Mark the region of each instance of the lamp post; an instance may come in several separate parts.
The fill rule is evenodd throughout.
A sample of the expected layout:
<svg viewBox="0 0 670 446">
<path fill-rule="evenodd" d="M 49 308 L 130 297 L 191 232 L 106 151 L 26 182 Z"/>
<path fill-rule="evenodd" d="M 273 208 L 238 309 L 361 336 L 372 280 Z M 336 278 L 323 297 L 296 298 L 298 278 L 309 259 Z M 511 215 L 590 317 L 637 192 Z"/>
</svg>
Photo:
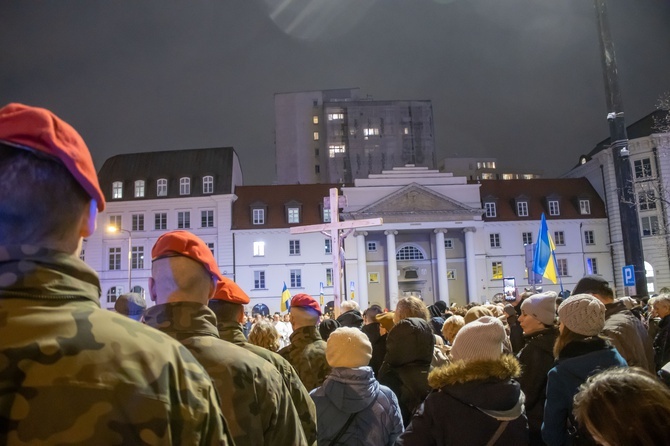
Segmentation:
<svg viewBox="0 0 670 446">
<path fill-rule="evenodd" d="M 128 234 L 128 292 L 132 292 L 131 283 L 131 272 L 132 254 L 131 249 L 132 251 L 132 233 L 130 230 L 126 230 L 114 225 L 109 225 L 107 228 L 107 232 L 114 233 L 120 232 L 124 232 Z"/>
</svg>

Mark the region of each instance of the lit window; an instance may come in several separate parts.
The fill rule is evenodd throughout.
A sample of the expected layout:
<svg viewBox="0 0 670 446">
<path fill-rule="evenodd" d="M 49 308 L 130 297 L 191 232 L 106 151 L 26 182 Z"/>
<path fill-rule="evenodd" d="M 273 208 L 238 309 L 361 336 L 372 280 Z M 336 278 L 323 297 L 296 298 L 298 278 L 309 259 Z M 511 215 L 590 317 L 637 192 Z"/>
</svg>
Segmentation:
<svg viewBox="0 0 670 446">
<path fill-rule="evenodd" d="M 326 224 L 327 223 L 331 222 L 331 209 L 327 208 L 324 208 L 323 211 L 323 220 Z"/>
<path fill-rule="evenodd" d="M 204 176 L 202 182 L 203 180 L 203 194 L 209 194 L 213 193 L 213 176 Z"/>
<path fill-rule="evenodd" d="M 157 182 L 157 196 L 167 196 L 167 179 L 158 179 Z"/>
<path fill-rule="evenodd" d="M 568 272 L 568 268 L 567 259 L 556 259 L 557 265 L 557 271 L 558 275 L 564 277 L 569 275 Z"/>
<path fill-rule="evenodd" d="M 109 270 L 121 270 L 121 248 L 117 247 L 109 248 Z"/>
<path fill-rule="evenodd" d="M 288 222 L 289 224 L 293 224 L 300 223 L 300 209 L 298 208 L 288 208 Z"/>
<path fill-rule="evenodd" d="M 314 131 L 313 134 L 313 139 L 314 141 L 318 141 L 319 139 L 319 133 L 318 131 Z"/>
<path fill-rule="evenodd" d="M 315 124 L 315 125 L 319 123 L 319 117 L 316 115 L 314 115 L 313 118 L 313 124 Z"/>
<path fill-rule="evenodd" d="M 254 289 L 265 289 L 265 271 L 254 271 Z"/>
<path fill-rule="evenodd" d="M 190 178 L 186 177 L 182 177 L 181 179 L 180 177 L 180 195 L 190 195 Z"/>
<path fill-rule="evenodd" d="M 528 215 L 528 203 L 524 201 L 520 201 L 522 202 L 517 202 L 517 215 L 520 217 L 527 217 Z"/>
<path fill-rule="evenodd" d="M 594 245 L 595 243 L 594 231 L 590 230 L 586 230 L 588 231 L 584 231 L 584 241 L 586 245 Z"/>
<path fill-rule="evenodd" d="M 122 182 L 118 181 L 117 182 L 113 182 L 112 187 L 112 198 L 115 199 L 120 199 L 123 197 L 123 193 Z"/>
<path fill-rule="evenodd" d="M 265 210 L 263 209 L 258 208 L 252 210 L 252 223 L 255 225 L 260 225 L 265 223 Z"/>
<path fill-rule="evenodd" d="M 367 137 L 372 136 L 379 136 L 379 129 L 377 128 L 364 128 L 363 130 L 364 136 L 367 140 Z"/>
<path fill-rule="evenodd" d="M 652 177 L 652 173 L 651 162 L 649 158 L 645 158 L 643 159 L 634 161 L 634 165 L 635 177 L 637 179 L 643 179 L 647 178 Z"/>
<path fill-rule="evenodd" d="M 585 215 L 591 214 L 590 209 L 590 201 L 588 200 L 579 200 L 580 212 L 580 214 Z"/>
<path fill-rule="evenodd" d="M 132 269 L 144 269 L 144 246 L 133 246 L 132 249 L 132 254 L 131 261 Z"/>
<path fill-rule="evenodd" d="M 144 229 L 144 214 L 133 214 L 132 217 L 132 230 L 135 231 L 143 231 Z"/>
<path fill-rule="evenodd" d="M 177 224 L 178 229 L 186 229 L 190 228 L 190 211 L 180 211 L 182 212 L 178 212 L 178 226 Z"/>
<path fill-rule="evenodd" d="M 396 260 L 424 260 L 424 255 L 416 246 L 409 245 L 402 248 L 397 252 L 396 256 Z"/>
<path fill-rule="evenodd" d="M 522 235 L 523 244 L 526 245 L 532 244 L 533 242 L 533 236 L 532 232 L 523 232 Z"/>
<path fill-rule="evenodd" d="M 650 216 L 646 217 L 642 217 L 641 221 L 642 225 L 642 236 L 647 236 L 658 235 L 660 232 L 660 230 L 657 216 Z"/>
<path fill-rule="evenodd" d="M 201 213 L 201 227 L 204 228 L 214 227 L 214 211 L 212 210 L 202 210 Z"/>
<path fill-rule="evenodd" d="M 290 286 L 293 288 L 298 288 L 302 286 L 301 279 L 301 270 L 299 269 L 293 269 L 291 270 L 290 271 Z"/>
<path fill-rule="evenodd" d="M 135 196 L 136 198 L 140 198 L 145 196 L 145 181 L 143 180 L 136 180 L 135 183 Z"/>
<path fill-rule="evenodd" d="M 336 144 L 334 145 L 329 145 L 329 157 L 331 158 L 335 158 L 337 154 L 343 154 L 347 151 L 344 144 Z"/>
<path fill-rule="evenodd" d="M 408 127 L 404 127 L 403 129 L 403 133 L 404 135 L 408 135 L 409 133 L 409 129 Z"/>
<path fill-rule="evenodd" d="M 261 241 L 255 241 L 257 242 L 253 242 L 253 255 L 256 256 L 264 256 L 265 254 L 264 255 L 265 242 Z"/>
<path fill-rule="evenodd" d="M 166 230 L 167 228 L 167 213 L 155 213 L 155 222 L 154 229 L 157 230 Z"/>
<path fill-rule="evenodd" d="M 597 259 L 595 258 L 587 258 L 587 272 L 592 275 L 595 274 L 599 274 L 598 270 Z"/>
<path fill-rule="evenodd" d="M 121 229 L 122 225 L 122 216 L 120 215 L 109 215 L 109 226 L 112 226 L 118 229 Z"/>
<path fill-rule="evenodd" d="M 329 114 L 328 115 L 328 120 L 340 120 L 344 119 L 344 117 L 343 113 L 331 113 Z"/>
<path fill-rule="evenodd" d="M 325 286 L 330 287 L 334 286 L 333 285 L 333 269 L 331 268 L 327 268 L 326 271 L 326 275 Z"/>
<path fill-rule="evenodd" d="M 555 231 L 554 234 L 554 242 L 556 246 L 560 246 L 565 245 L 564 234 L 564 232 L 562 231 Z"/>
<path fill-rule="evenodd" d="M 493 248 L 499 248 L 501 247 L 500 242 L 500 234 L 496 233 L 492 233 L 491 235 L 490 233 L 490 247 Z"/>
<path fill-rule="evenodd" d="M 492 173 L 482 173 L 481 175 L 481 179 L 486 180 L 491 180 L 495 179 L 494 174 Z"/>
<path fill-rule="evenodd" d="M 377 242 L 371 241 L 372 242 L 367 242 L 367 251 L 370 252 L 376 252 L 377 250 Z"/>
<path fill-rule="evenodd" d="M 327 254 L 331 254 L 332 252 L 332 241 L 330 238 L 326 238 L 325 241 L 325 248 L 324 253 Z"/>
<path fill-rule="evenodd" d="M 549 215 L 552 216 L 556 216 L 560 215 L 559 202 L 554 200 L 548 202 L 549 206 Z"/>
<path fill-rule="evenodd" d="M 497 262 L 492 262 L 492 279 L 502 279 L 503 277 L 503 266 L 501 261 L 495 261 Z"/>
<path fill-rule="evenodd" d="M 489 218 L 493 218 L 496 217 L 496 204 L 492 202 L 488 202 L 484 204 L 486 213 L 485 216 Z"/>
<path fill-rule="evenodd" d="M 453 249 L 453 239 L 445 239 L 444 242 L 445 249 Z"/>
<path fill-rule="evenodd" d="M 300 255 L 300 240 L 289 240 L 289 254 L 292 255 Z"/>
<path fill-rule="evenodd" d="M 513 174 L 505 173 L 506 174 L 502 174 L 502 179 L 505 180 L 509 180 L 514 179 L 514 175 Z"/>
<path fill-rule="evenodd" d="M 643 191 L 638 193 L 638 198 L 639 208 L 641 211 L 646 210 L 651 210 L 656 209 L 656 201 L 654 191 Z"/>
</svg>

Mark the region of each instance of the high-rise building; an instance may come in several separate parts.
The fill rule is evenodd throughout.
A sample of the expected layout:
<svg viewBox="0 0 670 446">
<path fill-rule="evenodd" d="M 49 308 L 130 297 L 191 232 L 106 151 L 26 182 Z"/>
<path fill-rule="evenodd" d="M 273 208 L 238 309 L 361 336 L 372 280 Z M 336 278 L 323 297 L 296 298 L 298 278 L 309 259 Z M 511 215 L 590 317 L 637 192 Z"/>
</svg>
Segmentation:
<svg viewBox="0 0 670 446">
<path fill-rule="evenodd" d="M 432 103 L 427 100 L 400 100 L 376 101 L 369 97 L 362 97 L 358 88 L 275 94 L 275 131 L 277 184 L 350 183 L 356 179 L 406 165 L 414 165 L 434 169 L 436 165 L 432 109 Z"/>
</svg>

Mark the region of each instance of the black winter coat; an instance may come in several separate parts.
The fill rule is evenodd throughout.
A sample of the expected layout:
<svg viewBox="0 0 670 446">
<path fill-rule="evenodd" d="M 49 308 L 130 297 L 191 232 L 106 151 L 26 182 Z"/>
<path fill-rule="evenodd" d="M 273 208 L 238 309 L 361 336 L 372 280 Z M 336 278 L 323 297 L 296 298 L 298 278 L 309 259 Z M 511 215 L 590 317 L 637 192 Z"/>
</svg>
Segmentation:
<svg viewBox="0 0 670 446">
<path fill-rule="evenodd" d="M 653 344 L 655 364 L 658 372 L 666 363 L 670 362 L 670 315 L 666 315 L 659 323 L 658 328 Z"/>
</svg>

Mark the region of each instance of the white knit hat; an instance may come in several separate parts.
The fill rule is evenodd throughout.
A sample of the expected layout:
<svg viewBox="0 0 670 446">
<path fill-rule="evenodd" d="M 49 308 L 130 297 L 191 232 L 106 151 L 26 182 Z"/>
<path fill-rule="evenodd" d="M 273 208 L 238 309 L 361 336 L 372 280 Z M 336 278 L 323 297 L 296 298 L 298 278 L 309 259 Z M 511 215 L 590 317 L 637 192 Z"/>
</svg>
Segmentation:
<svg viewBox="0 0 670 446">
<path fill-rule="evenodd" d="M 506 337 L 505 329 L 501 321 L 497 318 L 489 316 L 484 316 L 463 326 L 457 334 L 454 340 L 453 346 L 451 350 L 451 355 L 454 360 L 474 361 L 483 360 L 496 360 L 500 358 L 503 350 L 503 343 Z"/>
<path fill-rule="evenodd" d="M 524 300 L 521 306 L 522 311 L 548 326 L 554 325 L 556 317 L 556 304 L 557 294 L 551 290 L 543 293 L 533 295 Z"/>
<path fill-rule="evenodd" d="M 603 330 L 605 323 L 605 317 L 606 307 L 596 298 L 587 294 L 577 294 L 570 297 L 561 303 L 558 309 L 559 320 L 572 332 L 586 336 L 596 336 Z"/>
<path fill-rule="evenodd" d="M 359 329 L 350 327 L 340 327 L 331 333 L 327 341 L 326 357 L 328 364 L 332 367 L 339 367 L 354 368 L 368 365 L 372 354 L 372 347 L 367 335 Z"/>
</svg>

